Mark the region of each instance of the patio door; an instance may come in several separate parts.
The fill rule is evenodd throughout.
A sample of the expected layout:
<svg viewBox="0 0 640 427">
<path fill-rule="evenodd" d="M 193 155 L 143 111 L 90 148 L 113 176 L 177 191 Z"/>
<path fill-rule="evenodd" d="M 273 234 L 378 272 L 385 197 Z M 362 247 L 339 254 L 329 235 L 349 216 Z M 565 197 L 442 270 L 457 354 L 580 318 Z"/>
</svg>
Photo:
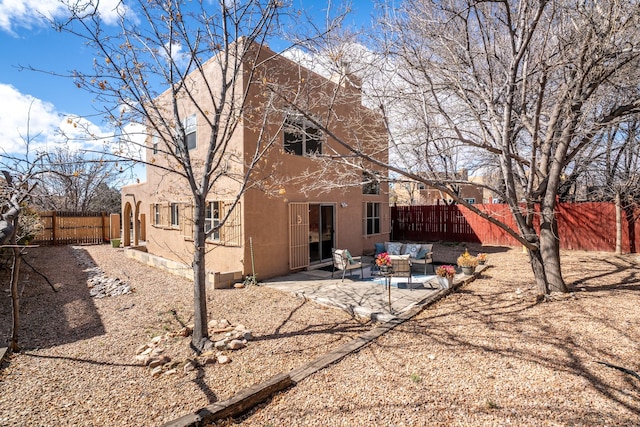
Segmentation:
<svg viewBox="0 0 640 427">
<path fill-rule="evenodd" d="M 310 263 L 316 263 L 331 260 L 332 256 L 331 250 L 335 247 L 335 207 L 331 204 L 309 204 L 309 247 Z"/>
</svg>

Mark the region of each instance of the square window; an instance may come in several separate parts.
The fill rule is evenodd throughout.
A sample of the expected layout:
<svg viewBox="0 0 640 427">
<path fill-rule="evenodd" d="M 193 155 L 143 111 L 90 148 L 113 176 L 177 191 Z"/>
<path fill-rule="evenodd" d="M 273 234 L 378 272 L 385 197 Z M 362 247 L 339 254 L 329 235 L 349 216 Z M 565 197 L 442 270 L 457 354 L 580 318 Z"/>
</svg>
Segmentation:
<svg viewBox="0 0 640 427">
<path fill-rule="evenodd" d="M 284 150 L 288 153 L 300 156 L 310 156 L 322 153 L 322 148 L 323 136 L 321 131 L 314 126 L 299 117 L 291 116 L 285 121 L 284 130 Z"/>
<path fill-rule="evenodd" d="M 365 171 L 363 174 L 363 194 L 374 195 L 380 195 L 380 183 L 374 174 Z"/>
</svg>

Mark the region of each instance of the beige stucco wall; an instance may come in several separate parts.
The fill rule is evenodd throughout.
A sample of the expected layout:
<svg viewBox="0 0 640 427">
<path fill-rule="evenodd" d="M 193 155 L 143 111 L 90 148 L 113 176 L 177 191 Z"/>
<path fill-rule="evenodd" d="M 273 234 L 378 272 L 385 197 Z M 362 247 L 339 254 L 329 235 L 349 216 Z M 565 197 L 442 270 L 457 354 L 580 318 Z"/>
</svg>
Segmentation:
<svg viewBox="0 0 640 427">
<path fill-rule="evenodd" d="M 319 168 L 317 160 L 285 153 L 279 124 L 283 119 L 273 112 L 265 136 L 272 139 L 273 146 L 256 169 L 253 178 L 261 185 L 247 191 L 240 200 L 243 247 L 220 246 L 213 243 L 207 243 L 206 267 L 208 271 L 252 273 L 251 253 L 248 239 L 252 238 L 255 270 L 260 280 L 289 272 L 289 231 L 288 226 L 289 202 L 327 203 L 335 205 L 336 247 L 348 248 L 355 256 L 372 249 L 374 242 L 388 240 L 388 233 L 367 238 L 363 236 L 363 204 L 365 200 L 381 202 L 386 210 L 388 198 L 387 186 L 383 183 L 381 195 L 363 195 L 360 186 L 326 192 L 316 191 L 301 192 L 301 183 L 294 178 Z M 135 197 L 136 202 L 141 202 L 141 209 L 146 215 L 146 246 L 149 253 L 190 265 L 194 243 L 178 229 L 154 226 L 151 203 L 188 201 L 190 193 L 185 179 L 147 165 L 147 182 L 122 188 L 123 205 Z M 359 139 L 365 144 L 375 144 L 382 161 L 386 161 L 386 150 L 380 150 L 380 143 L 386 148 L 386 137 L 377 116 L 360 105 L 358 91 L 347 92 L 349 105 L 341 105 L 340 98 L 334 109 L 337 115 L 346 117 L 353 115 L 359 129 L 338 124 L 332 125 L 337 137 L 353 142 L 354 132 L 360 132 Z M 267 92 L 256 84 L 249 93 L 249 105 L 243 125 L 237 129 L 229 146 L 231 150 L 243 155 L 246 163 L 255 149 L 260 132 L 257 125 L 253 127 L 251 119 L 258 121 Z M 274 82 L 279 81 L 283 87 L 293 82 L 297 85 L 299 76 L 297 66 L 283 57 L 270 62 L 264 74 Z M 308 108 L 320 117 L 325 113 L 322 100 L 331 97 L 336 86 L 309 71 L 304 80 L 314 86 L 316 103 Z M 238 183 L 223 179 L 212 191 L 209 200 L 227 200 L 238 192 Z M 210 135 L 205 127 L 200 125 L 204 118 L 198 117 L 197 137 L 199 146 L 190 152 L 194 159 L 202 158 Z M 153 155 L 148 139 L 147 159 L 153 159 L 156 165 L 177 168 L 161 155 Z M 325 153 L 330 148 L 341 154 L 348 152 L 330 138 L 326 138 Z M 207 110 L 206 91 L 201 90 L 202 98 L 197 101 Z M 195 110 L 185 102 L 183 108 L 184 117 Z M 263 56 L 274 55 L 269 51 L 264 51 Z M 244 167 L 238 162 L 233 167 Z M 196 88 L 202 82 L 195 81 Z M 389 220 L 385 212 L 383 220 Z"/>
</svg>

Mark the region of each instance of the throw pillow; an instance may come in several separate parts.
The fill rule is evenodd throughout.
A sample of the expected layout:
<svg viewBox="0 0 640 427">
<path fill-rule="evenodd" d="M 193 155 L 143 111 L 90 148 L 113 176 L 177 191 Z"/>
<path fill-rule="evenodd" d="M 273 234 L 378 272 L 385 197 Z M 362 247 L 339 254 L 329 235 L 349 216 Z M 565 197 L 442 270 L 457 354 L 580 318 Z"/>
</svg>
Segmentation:
<svg viewBox="0 0 640 427">
<path fill-rule="evenodd" d="M 384 243 L 375 243 L 375 254 L 376 256 L 386 251 Z"/>
<path fill-rule="evenodd" d="M 415 258 L 418 259 L 424 259 L 428 253 L 432 251 L 433 244 L 429 244 L 427 245 L 422 245 L 420 250 Z"/>
<path fill-rule="evenodd" d="M 387 252 L 391 255 L 401 255 L 402 243 L 392 242 L 388 242 L 387 247 Z"/>
<path fill-rule="evenodd" d="M 343 253 L 346 257 L 350 265 L 351 264 L 355 264 L 355 261 L 350 253 L 346 248 Z"/>
<path fill-rule="evenodd" d="M 412 258 L 417 258 L 418 252 L 420 251 L 421 245 L 419 244 L 406 244 L 405 246 L 402 254 L 404 255 L 408 254 Z"/>
</svg>

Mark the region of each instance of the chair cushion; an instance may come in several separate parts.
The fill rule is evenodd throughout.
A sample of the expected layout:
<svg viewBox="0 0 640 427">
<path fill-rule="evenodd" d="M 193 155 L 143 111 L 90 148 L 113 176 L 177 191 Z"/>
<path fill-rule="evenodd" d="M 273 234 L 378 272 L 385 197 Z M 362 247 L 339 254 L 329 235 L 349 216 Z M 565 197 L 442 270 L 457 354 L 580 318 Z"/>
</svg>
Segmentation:
<svg viewBox="0 0 640 427">
<path fill-rule="evenodd" d="M 347 259 L 349 263 L 350 264 L 355 264 L 356 262 L 353 258 L 348 249 L 345 249 L 343 253 L 343 254 Z"/>
<path fill-rule="evenodd" d="M 375 243 L 375 254 L 376 256 L 382 253 L 386 252 L 385 245 L 384 243 Z"/>
<path fill-rule="evenodd" d="M 402 246 L 404 244 L 397 242 L 386 242 L 385 245 L 390 256 L 391 255 L 399 255 L 401 254 Z"/>
<path fill-rule="evenodd" d="M 403 254 L 404 255 L 408 254 L 412 258 L 417 258 L 417 256 L 421 248 L 421 244 L 406 244 L 403 249 L 402 255 Z"/>
<path fill-rule="evenodd" d="M 421 245 L 421 248 L 417 255 L 413 258 L 420 259 L 424 259 L 428 253 L 432 251 L 433 244 L 426 244 L 425 245 Z"/>
</svg>

